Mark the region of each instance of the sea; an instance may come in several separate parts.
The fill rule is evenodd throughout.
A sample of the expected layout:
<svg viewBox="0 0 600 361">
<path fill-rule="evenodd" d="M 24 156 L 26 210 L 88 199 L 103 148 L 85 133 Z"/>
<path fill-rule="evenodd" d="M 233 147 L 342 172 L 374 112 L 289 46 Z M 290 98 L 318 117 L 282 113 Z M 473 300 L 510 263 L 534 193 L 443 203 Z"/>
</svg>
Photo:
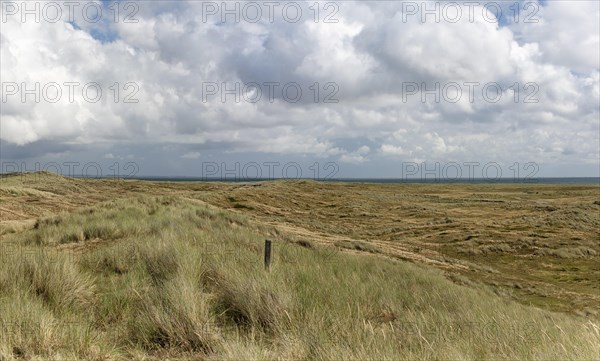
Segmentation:
<svg viewBox="0 0 600 361">
<path fill-rule="evenodd" d="M 309 180 L 325 182 L 369 183 L 398 184 L 560 184 L 583 185 L 600 185 L 600 177 L 542 177 L 538 178 L 525 179 L 503 178 L 496 179 L 476 178 L 450 179 L 390 178 L 333 178 L 323 179 L 301 178 L 291 178 L 291 180 Z M 139 176 L 128 179 L 146 180 L 151 181 L 180 182 L 217 182 L 248 183 L 281 180 L 284 178 L 218 178 L 196 177 L 172 177 L 150 176 Z"/>
</svg>

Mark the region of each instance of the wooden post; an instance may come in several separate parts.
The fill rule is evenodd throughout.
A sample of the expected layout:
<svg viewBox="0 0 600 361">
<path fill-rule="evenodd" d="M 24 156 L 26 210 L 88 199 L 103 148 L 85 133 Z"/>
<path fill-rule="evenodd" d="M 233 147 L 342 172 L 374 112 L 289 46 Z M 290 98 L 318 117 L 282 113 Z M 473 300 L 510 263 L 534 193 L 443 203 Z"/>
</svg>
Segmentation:
<svg viewBox="0 0 600 361">
<path fill-rule="evenodd" d="M 265 245 L 264 258 L 265 269 L 268 270 L 270 269 L 271 259 L 271 240 L 266 239 L 265 241 Z"/>
</svg>

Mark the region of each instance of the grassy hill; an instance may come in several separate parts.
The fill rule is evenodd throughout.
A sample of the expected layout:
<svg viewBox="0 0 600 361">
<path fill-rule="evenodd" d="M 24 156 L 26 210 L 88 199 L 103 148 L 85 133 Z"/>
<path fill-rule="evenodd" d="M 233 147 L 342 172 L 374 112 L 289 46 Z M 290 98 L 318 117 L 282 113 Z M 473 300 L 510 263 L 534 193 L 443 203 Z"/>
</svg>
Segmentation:
<svg viewBox="0 0 600 361">
<path fill-rule="evenodd" d="M 496 218 L 468 226 L 486 241 L 469 248 L 494 245 L 484 236 L 490 232 L 489 223 L 525 218 L 500 241 L 511 248 L 503 253 L 512 258 L 517 235 L 537 229 L 535 217 L 518 208 L 524 202 L 534 205 L 534 199 L 567 214 L 596 196 L 599 189 L 547 187 L 518 188 L 458 186 L 454 191 L 428 186 L 339 185 L 308 182 L 275 182 L 259 185 L 204 183 L 160 183 L 106 180 L 75 180 L 48 174 L 3 176 L 0 187 L 0 359 L 197 359 L 392 360 L 401 359 L 472 360 L 477 359 L 590 360 L 600 358 L 600 330 L 594 312 L 553 312 L 564 307 L 559 296 L 531 307 L 521 294 L 506 295 L 485 281 L 485 273 L 495 275 L 509 266 L 500 261 L 497 269 L 489 253 L 461 254 L 459 246 L 440 252 L 437 244 L 460 233 L 462 218 L 474 212 L 497 212 Z M 583 258 L 539 253 L 533 256 L 539 262 L 580 268 L 571 271 L 572 278 L 581 277 L 575 303 L 593 310 L 586 295 L 593 301 L 594 271 L 581 266 L 598 259 L 590 250 Z M 580 228 L 581 246 L 596 251 L 589 237 L 600 215 L 582 208 Z M 262 260 L 264 238 L 274 239 L 272 270 L 265 271 Z M 556 223 L 544 227 L 545 234 L 571 232 L 566 224 Z M 533 281 L 531 275 L 512 272 L 505 276 L 523 285 Z M 425 227 L 420 222 L 444 215 L 453 222 L 442 221 Z M 480 202 L 473 205 L 472 198 L 515 203 Z M 562 290 L 560 281 L 546 286 L 551 290 Z M 559 247 L 547 236 L 548 249 Z M 527 261 L 519 267 L 534 267 Z"/>
</svg>

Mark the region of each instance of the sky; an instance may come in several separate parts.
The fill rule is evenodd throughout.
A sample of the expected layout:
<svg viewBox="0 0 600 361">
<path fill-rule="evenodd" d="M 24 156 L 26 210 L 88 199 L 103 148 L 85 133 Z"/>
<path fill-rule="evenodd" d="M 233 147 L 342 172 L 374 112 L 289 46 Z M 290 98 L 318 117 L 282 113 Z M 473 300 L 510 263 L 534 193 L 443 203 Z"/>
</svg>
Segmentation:
<svg viewBox="0 0 600 361">
<path fill-rule="evenodd" d="M 47 170 L 80 176 L 182 176 L 230 178 L 404 178 L 504 178 L 600 176 L 600 1 L 498 1 L 494 2 L 360 1 L 216 1 L 27 1 L 0 1 L 0 66 L 1 88 L 0 157 L 3 172 Z"/>
</svg>

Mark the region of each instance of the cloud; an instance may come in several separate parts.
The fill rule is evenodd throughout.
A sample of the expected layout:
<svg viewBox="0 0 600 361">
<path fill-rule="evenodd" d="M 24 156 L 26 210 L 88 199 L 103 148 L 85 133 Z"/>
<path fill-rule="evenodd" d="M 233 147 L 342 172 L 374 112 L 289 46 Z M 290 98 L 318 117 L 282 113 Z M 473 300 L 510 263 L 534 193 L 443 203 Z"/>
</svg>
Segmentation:
<svg viewBox="0 0 600 361">
<path fill-rule="evenodd" d="M 185 172 L 184 162 L 199 159 L 207 148 L 216 156 L 240 156 L 251 153 L 267 156 L 329 159 L 349 165 L 384 164 L 392 159 L 433 159 L 470 160 L 482 158 L 510 161 L 536 160 L 542 163 L 598 164 L 599 72 L 599 5 L 595 2 L 543 2 L 536 13 L 539 23 L 489 21 L 492 15 L 477 7 L 472 21 L 465 16 L 456 22 L 421 21 L 419 16 L 405 17 L 402 2 L 338 2 L 333 17 L 337 23 L 314 22 L 310 2 L 302 2 L 304 16 L 294 24 L 279 16 L 254 23 L 203 19 L 202 2 L 176 2 L 139 2 L 134 24 L 106 19 L 97 23 L 86 22 L 78 12 L 74 22 L 20 22 L 20 16 L 7 16 L 0 33 L 2 79 L 4 84 L 25 84 L 30 89 L 39 83 L 41 100 L 37 103 L 30 94 L 23 103 L 20 92 L 10 96 L 4 88 L 0 131 L 4 155 L 50 154 L 62 149 L 94 149 L 100 156 L 114 154 L 106 150 L 125 144 L 129 147 L 122 154 L 141 158 L 146 149 L 167 144 L 180 146 L 171 160 L 154 168 Z M 259 102 L 246 101 L 243 94 L 221 93 L 251 83 L 259 84 L 263 96 Z M 501 100 L 487 102 L 483 90 L 486 83 L 502 86 Z M 63 96 L 56 102 L 46 102 L 44 91 L 50 83 L 59 84 Z M 103 90 L 99 102 L 87 101 L 82 88 L 95 83 Z M 292 94 L 299 87 L 302 94 L 296 102 L 286 99 L 285 86 Z M 449 83 L 459 85 L 462 96 L 456 102 L 446 99 L 457 95 Z M 71 102 L 65 83 L 78 83 Z M 269 82 L 277 82 L 272 101 L 267 98 Z M 437 87 L 451 91 L 437 95 L 423 92 Z M 466 83 L 477 83 L 472 101 Z M 216 94 L 208 95 L 208 83 L 219 86 Z M 420 87 L 414 95 L 406 91 L 408 83 Z"/>
<path fill-rule="evenodd" d="M 353 152 L 342 154 L 340 157 L 340 161 L 344 163 L 348 163 L 359 164 L 366 162 L 368 160 L 367 156 L 370 152 L 370 148 L 367 146 L 362 146 Z"/>
<path fill-rule="evenodd" d="M 547 1 L 542 5 L 535 1 L 523 13 L 521 22 L 508 25 L 518 36 L 521 42 L 538 44 L 542 61 L 565 67 L 575 72 L 582 73 L 589 73 L 597 70 L 600 62 L 600 33 L 598 32 L 600 12 L 600 3 L 595 1 L 578 1 L 576 4 L 562 1 Z"/>
<path fill-rule="evenodd" d="M 457 22 L 440 21 L 422 22 L 419 17 L 406 17 L 402 12 L 396 12 L 394 16 L 387 21 L 370 23 L 355 40 L 359 47 L 380 61 L 387 71 L 403 76 L 407 73 L 416 78 L 462 81 L 490 81 L 509 74 L 513 72 L 513 65 L 510 60 L 512 48 L 516 46 L 511 31 L 485 19 L 482 14 L 482 7 L 478 6 L 474 12 L 476 16 L 471 21 L 468 16 L 461 17 Z"/>
</svg>

